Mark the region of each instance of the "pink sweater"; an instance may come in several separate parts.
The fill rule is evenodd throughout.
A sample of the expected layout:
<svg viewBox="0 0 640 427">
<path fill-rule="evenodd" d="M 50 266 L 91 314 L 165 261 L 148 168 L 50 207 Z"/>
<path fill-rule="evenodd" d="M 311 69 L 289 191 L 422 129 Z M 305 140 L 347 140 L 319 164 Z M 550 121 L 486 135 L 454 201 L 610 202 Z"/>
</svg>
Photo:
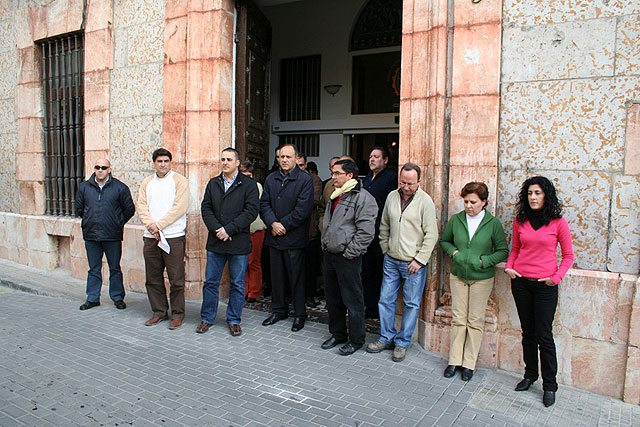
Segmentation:
<svg viewBox="0 0 640 427">
<path fill-rule="evenodd" d="M 505 269 L 512 269 L 521 275 L 528 278 L 550 278 L 557 285 L 564 277 L 569 268 L 573 265 L 574 259 L 571 235 L 567 221 L 563 218 L 550 220 L 550 224 L 535 231 L 527 219 L 523 224 L 514 219 L 513 230 L 513 239 L 512 250 L 508 259 Z M 558 269 L 556 251 L 559 242 L 561 247 L 562 261 Z"/>
</svg>

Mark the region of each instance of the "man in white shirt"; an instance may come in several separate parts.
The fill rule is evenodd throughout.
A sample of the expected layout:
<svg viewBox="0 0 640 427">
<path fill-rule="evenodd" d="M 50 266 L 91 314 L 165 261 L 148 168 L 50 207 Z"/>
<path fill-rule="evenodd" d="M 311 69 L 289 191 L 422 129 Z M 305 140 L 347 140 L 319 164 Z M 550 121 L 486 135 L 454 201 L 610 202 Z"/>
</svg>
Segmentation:
<svg viewBox="0 0 640 427">
<path fill-rule="evenodd" d="M 167 299 L 164 278 L 165 267 L 170 284 L 171 321 L 168 329 L 177 329 L 182 325 L 185 313 L 185 299 L 184 290 L 185 278 L 184 259 L 185 249 L 186 215 L 189 202 L 189 191 L 187 178 L 171 170 L 172 153 L 163 148 L 158 148 L 152 155 L 155 173 L 144 179 L 139 189 L 138 204 L 139 217 L 146 228 L 143 239 L 144 243 L 143 253 L 145 261 L 146 282 L 145 284 L 153 315 L 150 319 L 145 322 L 145 326 L 153 326 L 168 318 L 169 305 Z M 158 246 L 159 241 L 169 245 L 162 248 Z"/>
</svg>

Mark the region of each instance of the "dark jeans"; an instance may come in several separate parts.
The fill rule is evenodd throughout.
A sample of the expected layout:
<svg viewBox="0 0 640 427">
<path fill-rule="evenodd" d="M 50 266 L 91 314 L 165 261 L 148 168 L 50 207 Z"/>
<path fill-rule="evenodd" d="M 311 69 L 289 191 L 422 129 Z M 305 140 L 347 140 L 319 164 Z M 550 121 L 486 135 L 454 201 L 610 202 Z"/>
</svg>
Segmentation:
<svg viewBox="0 0 640 427">
<path fill-rule="evenodd" d="M 299 249 L 281 250 L 270 247 L 269 253 L 270 261 L 272 284 L 272 313 L 284 316 L 288 315 L 288 305 L 286 301 L 286 283 L 290 285 L 295 317 L 301 317 L 306 318 L 305 293 L 305 274 L 304 255 L 305 249 Z"/>
<path fill-rule="evenodd" d="M 123 300 L 125 295 L 123 283 L 123 277 L 120 265 L 122 250 L 121 241 L 85 241 L 85 245 L 89 267 L 86 287 L 87 301 L 94 302 L 99 302 L 102 283 L 102 264 L 103 254 L 105 254 L 108 262 L 110 274 L 109 279 L 109 296 L 114 302 Z"/>
<path fill-rule="evenodd" d="M 378 305 L 382 281 L 384 258 L 379 242 L 377 234 L 368 248 L 366 253 L 362 257 L 362 266 L 361 279 L 364 295 L 364 303 L 367 311 L 370 316 L 377 317 L 378 311 Z"/>
<path fill-rule="evenodd" d="M 185 245 L 185 236 L 173 238 L 167 238 L 170 248 L 170 255 L 158 247 L 156 239 L 144 237 L 143 253 L 145 264 L 146 283 L 145 284 L 150 304 L 154 315 L 161 317 L 167 316 L 169 309 L 169 304 L 167 300 L 164 276 L 164 270 L 166 269 L 170 285 L 170 296 L 172 319 L 183 319 L 185 314 L 185 269 L 184 265 Z"/>
<path fill-rule="evenodd" d="M 352 259 L 347 259 L 341 254 L 323 252 L 323 281 L 329 317 L 329 330 L 333 337 L 340 341 L 348 339 L 355 346 L 362 346 L 365 341 L 365 326 L 363 293 L 360 273 L 362 261 L 362 256 Z M 348 333 L 346 318 L 347 312 L 349 316 Z"/>
<path fill-rule="evenodd" d="M 540 364 L 543 382 L 543 391 L 557 391 L 558 386 L 556 381 L 557 365 L 556 350 L 552 330 L 552 326 L 558 299 L 558 286 L 548 286 L 544 282 L 532 281 L 525 278 L 518 277 L 511 280 L 513 294 L 522 328 L 522 343 L 525 366 L 524 377 L 535 381 L 538 377 L 538 349 L 540 353 Z"/>
<path fill-rule="evenodd" d="M 305 285 L 306 297 L 310 298 L 315 296 L 317 291 L 317 279 L 321 257 L 320 239 L 309 240 L 309 244 L 305 251 Z"/>
</svg>

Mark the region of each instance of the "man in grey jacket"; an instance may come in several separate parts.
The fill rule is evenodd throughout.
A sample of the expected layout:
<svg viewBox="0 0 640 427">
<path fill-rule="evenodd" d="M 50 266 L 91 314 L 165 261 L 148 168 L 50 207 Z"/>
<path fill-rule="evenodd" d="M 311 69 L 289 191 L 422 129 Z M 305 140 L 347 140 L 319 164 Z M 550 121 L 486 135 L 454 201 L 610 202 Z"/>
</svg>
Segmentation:
<svg viewBox="0 0 640 427">
<path fill-rule="evenodd" d="M 332 336 L 321 344 L 322 349 L 330 349 L 339 344 L 346 343 L 337 351 L 342 355 L 351 355 L 365 344 L 364 304 L 362 284 L 360 276 L 362 257 L 374 237 L 378 206 L 372 195 L 362 188 L 357 178 L 358 168 L 353 160 L 339 160 L 332 168 L 331 175 L 334 181 L 335 189 L 326 208 L 321 238 L 321 244 L 324 252 L 323 261 L 323 279 L 329 317 L 329 330 Z M 346 318 L 349 313 L 348 333 Z"/>
</svg>

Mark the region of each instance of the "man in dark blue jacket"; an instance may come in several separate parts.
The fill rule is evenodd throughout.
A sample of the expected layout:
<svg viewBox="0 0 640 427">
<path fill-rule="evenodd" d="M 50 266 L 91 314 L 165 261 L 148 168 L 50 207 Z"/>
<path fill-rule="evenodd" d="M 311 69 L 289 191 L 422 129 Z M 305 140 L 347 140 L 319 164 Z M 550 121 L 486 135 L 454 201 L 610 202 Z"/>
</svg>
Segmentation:
<svg viewBox="0 0 640 427">
<path fill-rule="evenodd" d="M 203 300 L 201 310 L 201 321 L 196 329 L 196 333 L 206 333 L 213 323 L 217 313 L 219 298 L 219 287 L 225 264 L 229 263 L 230 288 L 226 319 L 231 336 L 239 336 L 242 332 L 240 325 L 245 293 L 245 275 L 248 263 L 248 255 L 252 249 L 250 231 L 250 225 L 256 219 L 259 209 L 259 195 L 256 183 L 249 177 L 239 173 L 239 154 L 234 148 L 225 148 L 221 154 L 221 163 L 222 173 L 209 181 L 201 205 L 202 218 L 209 231 L 207 242 L 207 260 L 203 290 Z"/>
<path fill-rule="evenodd" d="M 100 294 L 102 283 L 102 276 L 101 271 L 103 254 L 105 254 L 109 265 L 110 277 L 109 295 L 117 309 L 125 309 L 123 279 L 120 263 L 122 251 L 123 230 L 124 226 L 135 213 L 135 207 L 129 189 L 125 184 L 111 176 L 111 169 L 110 162 L 106 159 L 98 159 L 95 164 L 95 171 L 88 180 L 81 183 L 77 192 L 75 204 L 76 214 L 83 219 L 81 223 L 89 267 L 86 286 L 87 300 L 80 306 L 80 310 L 86 310 L 100 305 Z"/>
<path fill-rule="evenodd" d="M 272 314 L 262 323 L 265 327 L 288 317 L 288 305 L 285 299 L 285 285 L 289 284 L 293 301 L 295 318 L 291 330 L 296 332 L 302 329 L 306 320 L 304 251 L 308 244 L 310 222 L 314 201 L 313 181 L 310 175 L 298 168 L 296 164 L 296 149 L 291 145 L 285 145 L 280 148 L 279 158 L 280 170 L 267 176 L 260 204 L 260 215 L 269 230 L 266 234 L 265 243 L 269 248 L 272 285 Z"/>
</svg>

